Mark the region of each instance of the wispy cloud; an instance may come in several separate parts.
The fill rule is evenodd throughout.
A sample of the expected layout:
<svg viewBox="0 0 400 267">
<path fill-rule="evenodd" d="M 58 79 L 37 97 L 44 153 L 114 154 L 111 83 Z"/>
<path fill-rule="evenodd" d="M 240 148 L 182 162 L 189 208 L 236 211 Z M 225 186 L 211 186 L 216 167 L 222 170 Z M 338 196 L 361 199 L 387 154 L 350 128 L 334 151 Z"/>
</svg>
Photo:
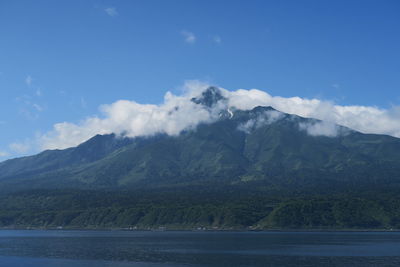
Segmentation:
<svg viewBox="0 0 400 267">
<path fill-rule="evenodd" d="M 222 42 L 222 40 L 220 36 L 219 35 L 215 35 L 214 37 L 213 35 L 213 41 L 218 44 L 221 44 Z"/>
<path fill-rule="evenodd" d="M 27 86 L 31 86 L 33 80 L 31 76 L 32 75 L 27 75 L 26 79 L 25 77 L 25 82 Z"/>
<path fill-rule="evenodd" d="M 19 105 L 19 113 L 22 115 L 27 119 L 32 121 L 38 119 L 39 117 L 39 113 L 45 110 L 45 107 L 37 102 L 40 99 L 35 99 L 35 96 L 31 96 L 27 94 L 24 94 L 24 95 L 16 97 L 16 101 Z"/>
<path fill-rule="evenodd" d="M 119 14 L 116 8 L 114 7 L 108 7 L 103 10 L 107 13 L 106 14 L 112 17 L 118 16 Z"/>
<path fill-rule="evenodd" d="M 33 108 L 34 108 L 38 111 L 40 112 L 43 111 L 44 108 L 40 105 L 36 103 L 34 103 L 32 104 Z"/>
<path fill-rule="evenodd" d="M 271 111 L 267 111 L 260 114 L 255 118 L 249 120 L 243 123 L 239 124 L 238 129 L 247 133 L 251 133 L 252 131 L 257 129 L 265 125 L 268 125 L 273 123 L 283 118 L 284 117 L 283 113 L 278 111 L 270 110 Z"/>
<path fill-rule="evenodd" d="M 9 155 L 8 153 L 4 151 L 0 151 L 0 157 L 5 157 Z"/>
<path fill-rule="evenodd" d="M 301 131 L 302 130 L 306 131 L 309 135 L 314 136 L 321 136 L 334 137 L 342 134 L 346 134 L 346 132 L 340 127 L 336 124 L 332 122 L 322 121 L 318 121 L 320 122 L 313 122 L 315 123 L 310 122 L 304 123 L 299 123 L 299 127 Z"/>
<path fill-rule="evenodd" d="M 181 33 L 184 38 L 184 40 L 186 43 L 193 44 L 196 42 L 196 37 L 194 33 L 187 31 L 183 30 L 185 31 L 181 31 Z"/>
<path fill-rule="evenodd" d="M 31 145 L 26 142 L 24 143 L 12 143 L 9 145 L 9 149 L 14 152 L 18 154 L 24 154 L 28 152 L 31 148 Z"/>
<path fill-rule="evenodd" d="M 80 102 L 81 106 L 83 109 L 87 109 L 87 103 L 84 97 L 81 97 Z"/>
</svg>

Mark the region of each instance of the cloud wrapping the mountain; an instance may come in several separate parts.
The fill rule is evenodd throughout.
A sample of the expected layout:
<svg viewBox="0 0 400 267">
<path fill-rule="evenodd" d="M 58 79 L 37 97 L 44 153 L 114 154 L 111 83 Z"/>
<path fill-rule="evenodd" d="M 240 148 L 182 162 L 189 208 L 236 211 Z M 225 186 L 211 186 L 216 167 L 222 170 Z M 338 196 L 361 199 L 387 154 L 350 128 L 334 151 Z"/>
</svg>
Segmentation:
<svg viewBox="0 0 400 267">
<path fill-rule="evenodd" d="M 335 137 L 339 135 L 341 131 L 339 126 L 331 122 L 325 121 L 319 121 L 312 123 L 313 122 L 305 123 L 299 123 L 299 126 L 300 130 L 305 130 L 309 135 L 314 136 L 320 136 Z"/>
<path fill-rule="evenodd" d="M 364 133 L 386 134 L 391 136 L 400 137 L 400 107 L 394 107 L 390 110 L 367 106 L 346 106 L 336 105 L 332 102 L 315 99 L 308 99 L 297 97 L 286 98 L 282 97 L 274 97 L 265 92 L 256 89 L 248 90 L 241 89 L 236 91 L 230 92 L 230 105 L 235 106 L 241 109 L 251 109 L 259 105 L 264 106 L 271 106 L 276 109 L 283 112 L 298 115 L 304 117 L 318 119 L 333 123 L 339 124 Z"/>
<path fill-rule="evenodd" d="M 202 122 L 209 122 L 218 118 L 218 114 L 214 111 L 217 109 L 208 110 L 203 107 L 192 102 L 188 96 L 175 96 L 168 92 L 165 96 L 164 104 L 158 105 L 140 104 L 133 101 L 121 100 L 109 105 L 104 105 L 100 108 L 104 116 L 103 118 L 95 117 L 88 118 L 79 124 L 75 124 L 66 122 L 56 124 L 53 131 L 42 136 L 41 141 L 43 148 L 48 149 L 65 148 L 78 145 L 89 138 L 97 134 L 107 134 L 114 133 L 130 137 L 147 136 L 163 133 L 170 135 L 177 135 L 183 130 L 193 128 Z"/>
<path fill-rule="evenodd" d="M 111 104 L 100 106 L 102 116 L 89 117 L 77 124 L 65 122 L 55 124 L 53 130 L 41 136 L 39 141 L 42 149 L 61 149 L 77 145 L 97 134 L 108 134 L 112 133 L 121 134 L 132 137 L 139 136 L 149 136 L 161 133 L 172 135 L 178 135 L 182 130 L 193 129 L 200 123 L 214 122 L 218 117 L 221 110 L 229 107 L 232 109 L 249 110 L 257 106 L 270 106 L 280 111 L 305 117 L 319 119 L 325 122 L 308 125 L 298 126 L 312 135 L 336 136 L 338 127 L 334 124 L 339 124 L 364 133 L 385 134 L 400 137 L 400 107 L 396 107 L 389 110 L 375 107 L 363 106 L 340 106 L 328 101 L 295 97 L 274 97 L 263 91 L 255 89 L 248 90 L 240 89 L 233 92 L 221 88 L 221 93 L 227 99 L 210 108 L 191 102 L 192 97 L 197 97 L 210 85 L 197 81 L 193 81 L 185 84 L 183 89 L 184 93 L 178 96 L 167 91 L 163 103 L 159 105 L 140 104 L 134 101 L 121 100 Z M 254 127 L 258 122 L 254 122 L 252 126 L 250 122 L 248 127 Z"/>
<path fill-rule="evenodd" d="M 275 122 L 284 117 L 283 113 L 282 112 L 270 110 L 271 111 L 266 111 L 261 114 L 259 114 L 256 118 L 248 120 L 249 121 L 239 124 L 238 129 L 247 133 L 251 133 L 250 132 L 263 126 L 271 124 Z"/>
</svg>

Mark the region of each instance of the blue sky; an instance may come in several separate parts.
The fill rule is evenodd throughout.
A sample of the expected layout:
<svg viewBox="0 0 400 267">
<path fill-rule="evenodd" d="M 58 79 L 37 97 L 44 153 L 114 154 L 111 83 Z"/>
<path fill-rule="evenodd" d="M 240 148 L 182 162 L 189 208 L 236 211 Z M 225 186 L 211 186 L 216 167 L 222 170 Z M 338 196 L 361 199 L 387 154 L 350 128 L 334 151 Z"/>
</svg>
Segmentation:
<svg viewBox="0 0 400 267">
<path fill-rule="evenodd" d="M 200 80 L 232 90 L 258 88 L 274 96 L 312 98 L 332 101 L 341 105 L 375 106 L 384 110 L 400 105 L 400 2 L 395 0 L 326 1 L 322 0 L 264 1 L 193 1 L 189 0 L 131 1 L 34 1 L 6 0 L 0 2 L 0 160 L 38 151 L 29 145 L 36 137 L 51 130 L 54 124 L 65 121 L 75 123 L 99 113 L 99 106 L 124 99 L 145 103 L 160 104 L 167 90 L 179 94 L 179 87 L 187 80 Z"/>
</svg>

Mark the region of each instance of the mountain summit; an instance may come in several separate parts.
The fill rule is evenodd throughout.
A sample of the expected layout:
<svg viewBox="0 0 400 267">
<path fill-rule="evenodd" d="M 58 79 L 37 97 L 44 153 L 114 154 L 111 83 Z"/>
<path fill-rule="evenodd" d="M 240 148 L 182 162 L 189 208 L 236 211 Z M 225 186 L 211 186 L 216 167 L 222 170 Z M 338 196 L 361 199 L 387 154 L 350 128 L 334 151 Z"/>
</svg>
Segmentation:
<svg viewBox="0 0 400 267">
<path fill-rule="evenodd" d="M 196 97 L 191 99 L 191 101 L 197 104 L 201 104 L 207 107 L 211 107 L 210 108 L 214 106 L 220 101 L 226 100 L 226 98 L 222 96 L 222 94 L 221 90 L 217 87 L 212 86 L 203 91 L 201 95 L 202 96 Z"/>
</svg>

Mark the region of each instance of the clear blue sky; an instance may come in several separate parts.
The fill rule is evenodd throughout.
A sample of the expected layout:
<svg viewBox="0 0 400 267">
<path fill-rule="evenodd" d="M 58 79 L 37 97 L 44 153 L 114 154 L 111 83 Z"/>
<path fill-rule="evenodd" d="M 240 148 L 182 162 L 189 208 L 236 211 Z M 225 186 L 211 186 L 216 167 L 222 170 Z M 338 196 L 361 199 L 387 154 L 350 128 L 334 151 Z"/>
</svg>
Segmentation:
<svg viewBox="0 0 400 267">
<path fill-rule="evenodd" d="M 202 0 L 118 1 L 74 0 L 62 1 L 2 0 L 0 7 L 0 154 L 8 150 L 9 155 L 0 157 L 0 161 L 17 153 L 11 152 L 9 145 L 15 142 L 21 143 L 51 129 L 55 122 L 76 122 L 97 113 L 99 105 L 108 104 L 120 99 L 134 100 L 141 103 L 161 103 L 166 90 L 175 91 L 186 80 L 195 79 L 207 81 L 228 89 L 257 88 L 274 95 L 327 99 L 343 105 L 366 105 L 387 108 L 400 103 L 400 1 L 394 0 L 329 1 L 325 0 L 234 1 Z"/>
</svg>

